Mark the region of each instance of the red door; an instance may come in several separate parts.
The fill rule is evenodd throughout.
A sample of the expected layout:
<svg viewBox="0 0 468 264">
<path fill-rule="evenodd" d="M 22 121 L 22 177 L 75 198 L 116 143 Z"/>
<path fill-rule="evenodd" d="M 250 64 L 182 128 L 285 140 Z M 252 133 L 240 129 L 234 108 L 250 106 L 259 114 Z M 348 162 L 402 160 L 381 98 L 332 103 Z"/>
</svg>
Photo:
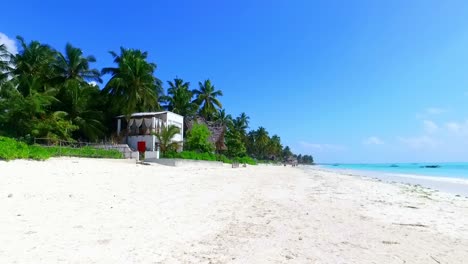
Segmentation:
<svg viewBox="0 0 468 264">
<path fill-rule="evenodd" d="M 137 144 L 138 151 L 141 152 L 145 152 L 146 150 L 146 142 L 144 141 L 139 141 Z"/>
</svg>

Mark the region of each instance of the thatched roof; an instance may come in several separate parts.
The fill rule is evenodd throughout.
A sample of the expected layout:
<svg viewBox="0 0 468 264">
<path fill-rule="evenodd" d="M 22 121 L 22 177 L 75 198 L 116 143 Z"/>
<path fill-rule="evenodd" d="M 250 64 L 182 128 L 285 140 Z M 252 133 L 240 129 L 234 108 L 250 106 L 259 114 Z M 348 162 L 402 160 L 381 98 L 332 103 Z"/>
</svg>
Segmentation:
<svg viewBox="0 0 468 264">
<path fill-rule="evenodd" d="M 224 138 L 226 130 L 225 126 L 215 122 L 206 121 L 203 117 L 189 118 L 186 117 L 186 122 L 188 131 L 192 128 L 194 123 L 203 124 L 207 126 L 211 133 L 209 140 L 209 141 L 215 145 L 217 151 L 218 150 L 227 150 L 227 148 L 225 144 L 224 143 Z"/>
</svg>

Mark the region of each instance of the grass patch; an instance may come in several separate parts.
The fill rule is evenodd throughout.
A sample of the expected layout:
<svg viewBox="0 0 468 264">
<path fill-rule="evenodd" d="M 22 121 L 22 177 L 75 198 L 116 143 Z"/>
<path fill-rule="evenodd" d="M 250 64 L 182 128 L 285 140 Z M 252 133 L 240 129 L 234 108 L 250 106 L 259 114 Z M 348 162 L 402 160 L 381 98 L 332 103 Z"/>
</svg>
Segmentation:
<svg viewBox="0 0 468 264">
<path fill-rule="evenodd" d="M 4 137 L 0 137 L 0 160 L 28 159 L 41 160 L 45 160 L 51 157 L 58 157 L 63 156 L 76 157 L 99 158 L 108 158 L 119 159 L 124 157 L 119 151 L 115 150 L 95 149 L 97 148 L 87 147 L 77 148 L 52 146 L 48 147 L 37 145 L 29 145 L 11 138 Z"/>
</svg>

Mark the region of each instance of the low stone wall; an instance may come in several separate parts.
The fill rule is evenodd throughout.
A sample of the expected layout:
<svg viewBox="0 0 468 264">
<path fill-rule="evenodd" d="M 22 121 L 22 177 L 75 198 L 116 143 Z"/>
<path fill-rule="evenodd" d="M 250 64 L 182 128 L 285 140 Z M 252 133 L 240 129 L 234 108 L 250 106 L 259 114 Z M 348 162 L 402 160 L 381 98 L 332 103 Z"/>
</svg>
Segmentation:
<svg viewBox="0 0 468 264">
<path fill-rule="evenodd" d="M 213 161 L 193 160 L 181 159 L 161 159 L 149 158 L 144 160 L 146 161 L 144 162 L 152 162 L 163 165 L 167 166 L 180 167 L 221 167 L 223 166 L 223 162 Z"/>
<path fill-rule="evenodd" d="M 124 155 L 124 158 L 129 159 L 134 159 L 139 160 L 139 152 L 135 151 L 134 151 L 126 144 L 114 144 L 116 145 L 110 144 L 104 144 L 102 145 L 98 145 L 94 146 L 95 148 L 106 149 L 110 150 L 110 149 L 119 151 L 120 152 Z"/>
</svg>

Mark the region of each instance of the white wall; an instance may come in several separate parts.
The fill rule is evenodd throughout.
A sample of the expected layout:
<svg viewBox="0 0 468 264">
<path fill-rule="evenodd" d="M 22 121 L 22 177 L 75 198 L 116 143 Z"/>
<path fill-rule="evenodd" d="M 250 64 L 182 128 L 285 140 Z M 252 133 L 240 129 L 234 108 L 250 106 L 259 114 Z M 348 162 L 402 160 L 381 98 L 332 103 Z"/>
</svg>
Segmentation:
<svg viewBox="0 0 468 264">
<path fill-rule="evenodd" d="M 167 124 L 170 125 L 174 125 L 180 128 L 181 133 L 177 134 L 173 139 L 174 141 L 183 142 L 183 124 L 184 120 L 183 116 L 170 112 L 168 112 L 167 115 Z"/>
<path fill-rule="evenodd" d="M 137 150 L 139 141 L 145 141 L 146 143 L 146 150 L 153 150 L 156 141 L 156 137 L 151 135 L 139 135 L 135 136 L 128 136 L 128 140 L 127 143 L 132 149 Z"/>
</svg>

